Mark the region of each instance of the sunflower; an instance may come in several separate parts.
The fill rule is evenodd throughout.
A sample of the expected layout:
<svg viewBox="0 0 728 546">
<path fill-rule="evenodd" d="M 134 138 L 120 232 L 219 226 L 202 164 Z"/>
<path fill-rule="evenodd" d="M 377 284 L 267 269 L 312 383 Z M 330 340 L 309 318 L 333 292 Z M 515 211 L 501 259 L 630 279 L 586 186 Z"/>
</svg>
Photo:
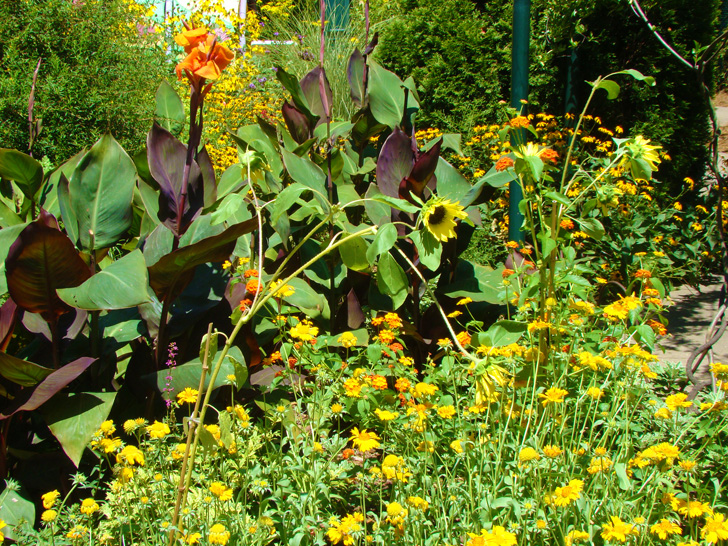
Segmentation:
<svg viewBox="0 0 728 546">
<path fill-rule="evenodd" d="M 657 165 L 661 162 L 658 151 L 662 146 L 650 144 L 650 140 L 644 139 L 641 135 L 637 135 L 626 143 L 625 148 L 625 153 L 620 164 L 621 167 L 629 166 L 632 176 L 636 180 L 648 180 L 652 178 L 652 173 L 658 169 Z"/>
<path fill-rule="evenodd" d="M 458 202 L 452 203 L 451 200 L 435 197 L 428 201 L 423 209 L 422 216 L 425 228 L 439 241 L 444 242 L 451 238 L 456 236 L 454 229 L 456 225 L 456 220 L 467 218 L 467 214 Z"/>
</svg>

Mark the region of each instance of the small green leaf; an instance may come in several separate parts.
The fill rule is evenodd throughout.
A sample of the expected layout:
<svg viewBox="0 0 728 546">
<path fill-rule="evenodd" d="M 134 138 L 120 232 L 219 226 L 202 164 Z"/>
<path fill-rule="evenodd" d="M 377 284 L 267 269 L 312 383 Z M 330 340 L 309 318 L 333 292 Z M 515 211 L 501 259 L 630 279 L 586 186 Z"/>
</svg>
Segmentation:
<svg viewBox="0 0 728 546">
<path fill-rule="evenodd" d="M 434 238 L 427 228 L 411 233 L 410 237 L 414 243 L 419 255 L 420 262 L 432 271 L 436 271 L 441 266 L 442 244 Z"/>
<path fill-rule="evenodd" d="M 374 263 L 379 255 L 390 250 L 393 247 L 397 240 L 397 229 L 395 225 L 390 223 L 383 226 L 378 230 L 372 242 L 367 251 L 366 256 L 369 263 Z"/>
<path fill-rule="evenodd" d="M 527 329 L 527 323 L 508 320 L 501 320 L 491 326 L 486 332 L 482 332 L 477 335 L 477 341 L 479 345 L 484 345 L 490 347 L 500 347 L 516 343 Z"/>
<path fill-rule="evenodd" d="M 0 148 L 0 177 L 14 181 L 26 197 L 31 200 L 33 200 L 43 181 L 43 169 L 41 163 L 29 156 L 16 150 Z"/>
<path fill-rule="evenodd" d="M 382 293 L 393 297 L 399 295 L 403 292 L 406 294 L 409 286 L 409 280 L 404 270 L 390 254 L 387 253 L 380 256 L 377 266 L 376 278 L 378 286 Z"/>
<path fill-rule="evenodd" d="M 591 237 L 598 241 L 601 240 L 604 235 L 605 231 L 604 227 L 598 219 L 594 218 L 582 218 L 577 220 L 580 226 L 580 229 L 586 233 Z"/>
<path fill-rule="evenodd" d="M 210 365 L 213 363 L 215 356 L 218 350 L 218 332 L 213 332 L 210 338 L 209 350 L 207 352 L 207 364 Z M 205 362 L 205 350 L 207 343 L 208 334 L 205 334 L 202 339 L 200 346 L 199 357 L 201 362 Z"/>
<path fill-rule="evenodd" d="M 635 79 L 640 81 L 644 81 L 647 85 L 654 86 L 656 82 L 654 77 L 650 76 L 645 76 L 640 72 L 634 69 L 628 69 L 619 72 L 616 74 L 626 74 L 631 76 Z"/>
<path fill-rule="evenodd" d="M 13 529 L 25 521 L 31 529 L 35 521 L 35 507 L 34 503 L 22 496 L 19 491 L 14 491 L 7 487 L 0 495 L 0 519 L 5 522 L 7 526 L 1 531 L 5 538 L 16 541 L 23 537 L 16 536 Z"/>
<path fill-rule="evenodd" d="M 595 89 L 604 89 L 607 93 L 607 98 L 610 100 L 616 99 L 618 97 L 620 90 L 620 86 L 615 82 L 611 80 L 603 80 L 596 84 Z M 595 82 L 590 82 L 593 87 Z"/>
</svg>

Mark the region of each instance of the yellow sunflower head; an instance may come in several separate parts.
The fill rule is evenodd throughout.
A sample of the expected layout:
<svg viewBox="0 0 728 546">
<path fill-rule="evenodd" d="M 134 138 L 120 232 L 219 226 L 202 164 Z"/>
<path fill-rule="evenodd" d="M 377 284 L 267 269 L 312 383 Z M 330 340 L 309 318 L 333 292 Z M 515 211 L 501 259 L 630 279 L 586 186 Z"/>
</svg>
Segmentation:
<svg viewBox="0 0 728 546">
<path fill-rule="evenodd" d="M 625 154 L 619 166 L 629 166 L 632 175 L 635 180 L 650 180 L 652 177 L 652 173 L 658 169 L 657 165 L 661 162 L 658 152 L 661 146 L 650 144 L 650 140 L 644 138 L 639 134 L 625 143 Z"/>
<path fill-rule="evenodd" d="M 425 205 L 422 212 L 423 223 L 426 229 L 439 241 L 444 242 L 451 238 L 456 236 L 454 229 L 456 225 L 456 220 L 467 218 L 467 214 L 458 202 L 453 203 L 447 199 L 436 197 L 432 197 Z"/>
</svg>

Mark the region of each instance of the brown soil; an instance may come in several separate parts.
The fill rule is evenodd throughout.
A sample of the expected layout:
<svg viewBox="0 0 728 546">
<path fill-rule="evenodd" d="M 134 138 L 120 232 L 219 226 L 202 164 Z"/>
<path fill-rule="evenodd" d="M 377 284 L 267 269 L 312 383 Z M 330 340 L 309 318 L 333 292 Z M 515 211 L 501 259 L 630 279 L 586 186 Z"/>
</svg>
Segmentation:
<svg viewBox="0 0 728 546">
<path fill-rule="evenodd" d="M 713 98 L 714 106 L 728 107 L 728 91 L 722 90 Z"/>
</svg>

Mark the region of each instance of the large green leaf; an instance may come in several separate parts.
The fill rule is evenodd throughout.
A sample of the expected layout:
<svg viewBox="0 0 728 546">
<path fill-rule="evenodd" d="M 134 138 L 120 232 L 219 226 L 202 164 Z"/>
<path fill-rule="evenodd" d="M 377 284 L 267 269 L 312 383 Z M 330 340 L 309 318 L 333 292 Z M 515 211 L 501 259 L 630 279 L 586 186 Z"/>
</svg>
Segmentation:
<svg viewBox="0 0 728 546">
<path fill-rule="evenodd" d="M 41 185 L 43 180 L 43 169 L 41 163 L 29 156 L 16 150 L 10 149 L 0 148 L 0 177 L 14 181 L 26 197 L 32 200 L 35 196 Z"/>
<path fill-rule="evenodd" d="M 135 250 L 113 263 L 94 275 L 82 284 L 76 287 L 57 290 L 59 297 L 68 304 L 74 307 L 86 310 L 113 310 L 133 307 L 150 301 L 147 295 L 148 276 L 147 269 L 143 254 L 140 250 Z"/>
<path fill-rule="evenodd" d="M 527 323 L 509 320 L 501 320 L 492 325 L 486 332 L 482 332 L 477 335 L 477 341 L 479 345 L 483 345 L 491 347 L 501 347 L 517 342 L 527 329 Z"/>
<path fill-rule="evenodd" d="M 362 237 L 357 237 L 346 242 L 339 247 L 339 253 L 344 264 L 350 269 L 357 271 L 367 270 L 370 266 L 367 256 L 368 246 Z"/>
<path fill-rule="evenodd" d="M 330 206 L 327 199 L 326 176 L 319 166 L 314 163 L 307 157 L 300 157 L 282 148 L 281 153 L 287 170 L 292 179 L 310 189 L 314 192 L 314 197 L 324 210 L 328 210 Z"/>
<path fill-rule="evenodd" d="M 0 294 L 5 294 L 7 291 L 7 284 L 5 272 L 5 260 L 9 251 L 11 246 L 26 226 L 25 224 L 6 227 L 0 230 Z"/>
<path fill-rule="evenodd" d="M 499 295 L 502 285 L 502 266 L 494 270 L 488 267 L 478 265 L 466 260 L 459 260 L 457 265 L 453 282 L 438 291 L 451 298 L 458 298 L 469 297 L 478 302 L 486 302 L 494 304 L 503 303 L 503 299 Z"/>
<path fill-rule="evenodd" d="M 187 388 L 198 389 L 202 370 L 202 363 L 199 357 L 186 363 L 170 369 L 164 369 L 144 378 L 152 380 L 159 390 L 171 387 L 173 396 Z M 243 376 L 236 368 L 236 363 L 245 367 L 245 359 L 238 347 L 232 345 L 221 365 L 221 368 L 215 380 L 213 388 L 218 388 L 228 383 L 226 376 L 232 374 Z M 216 358 L 214 362 L 209 362 L 210 370 L 205 379 L 205 389 L 209 386 L 213 366 L 216 364 Z M 168 375 L 172 377 L 171 381 L 167 379 Z"/>
<path fill-rule="evenodd" d="M 326 297 L 321 294 L 312 288 L 303 280 L 299 278 L 293 278 L 287 283 L 295 289 L 294 294 L 285 297 L 285 302 L 299 309 L 310 317 L 315 318 L 320 315 L 325 319 L 329 319 L 330 311 Z"/>
<path fill-rule="evenodd" d="M 370 108 L 373 116 L 378 122 L 388 126 L 392 129 L 400 125 L 404 114 L 404 107 L 405 95 L 401 80 L 392 72 L 385 69 L 370 59 L 369 64 L 369 83 L 368 92 Z"/>
<path fill-rule="evenodd" d="M 136 180 L 136 169 L 133 161 L 110 134 L 105 134 L 80 161 L 69 182 L 70 203 L 78 222 L 79 230 L 78 235 L 81 246 L 87 250 L 92 250 L 110 247 L 120 239 L 131 225 L 133 192 Z"/>
<path fill-rule="evenodd" d="M 100 393 L 82 393 L 62 394 L 55 397 L 43 407 L 42 413 L 51 431 L 58 440 L 65 452 L 77 468 L 84 452 L 95 432 L 108 417 L 117 392 Z"/>
<path fill-rule="evenodd" d="M 57 217 L 62 216 L 59 200 L 59 184 L 62 173 L 66 178 L 66 183 L 70 178 L 79 162 L 87 152 L 85 148 L 65 162 L 50 174 L 42 188 L 39 203 L 45 210 Z M 71 237 L 72 241 L 75 238 Z"/>
<path fill-rule="evenodd" d="M 0 374 L 6 379 L 24 387 L 30 387 L 34 386 L 40 382 L 54 371 L 48 368 L 43 367 L 34 363 L 17 358 L 4 352 L 0 352 Z"/>
<path fill-rule="evenodd" d="M 13 528 L 24 522 L 30 527 L 34 526 L 35 518 L 35 506 L 33 502 L 22 496 L 20 491 L 14 491 L 7 487 L 0 495 L 0 519 L 8 525 L 0 531 L 5 538 L 18 541 L 21 538 L 14 533 Z"/>
<path fill-rule="evenodd" d="M 437 181 L 437 190 L 438 196 L 448 199 L 454 202 L 458 202 L 462 205 L 468 193 L 471 189 L 471 185 L 465 177 L 454 167 L 442 158 L 439 159 L 435 173 Z"/>
<path fill-rule="evenodd" d="M 257 219 L 254 218 L 232 226 L 220 234 L 176 250 L 164 256 L 149 268 L 150 285 L 161 301 L 167 297 L 175 297 L 175 293 L 179 293 L 190 280 L 194 269 L 199 265 L 210 262 L 221 262 L 229 257 L 238 238 L 256 229 L 258 225 Z"/>
<path fill-rule="evenodd" d="M 185 122 L 185 112 L 183 104 L 176 92 L 165 79 L 160 85 L 156 93 L 156 105 L 154 115 L 157 122 L 168 131 L 175 134 L 180 132 Z"/>
</svg>

